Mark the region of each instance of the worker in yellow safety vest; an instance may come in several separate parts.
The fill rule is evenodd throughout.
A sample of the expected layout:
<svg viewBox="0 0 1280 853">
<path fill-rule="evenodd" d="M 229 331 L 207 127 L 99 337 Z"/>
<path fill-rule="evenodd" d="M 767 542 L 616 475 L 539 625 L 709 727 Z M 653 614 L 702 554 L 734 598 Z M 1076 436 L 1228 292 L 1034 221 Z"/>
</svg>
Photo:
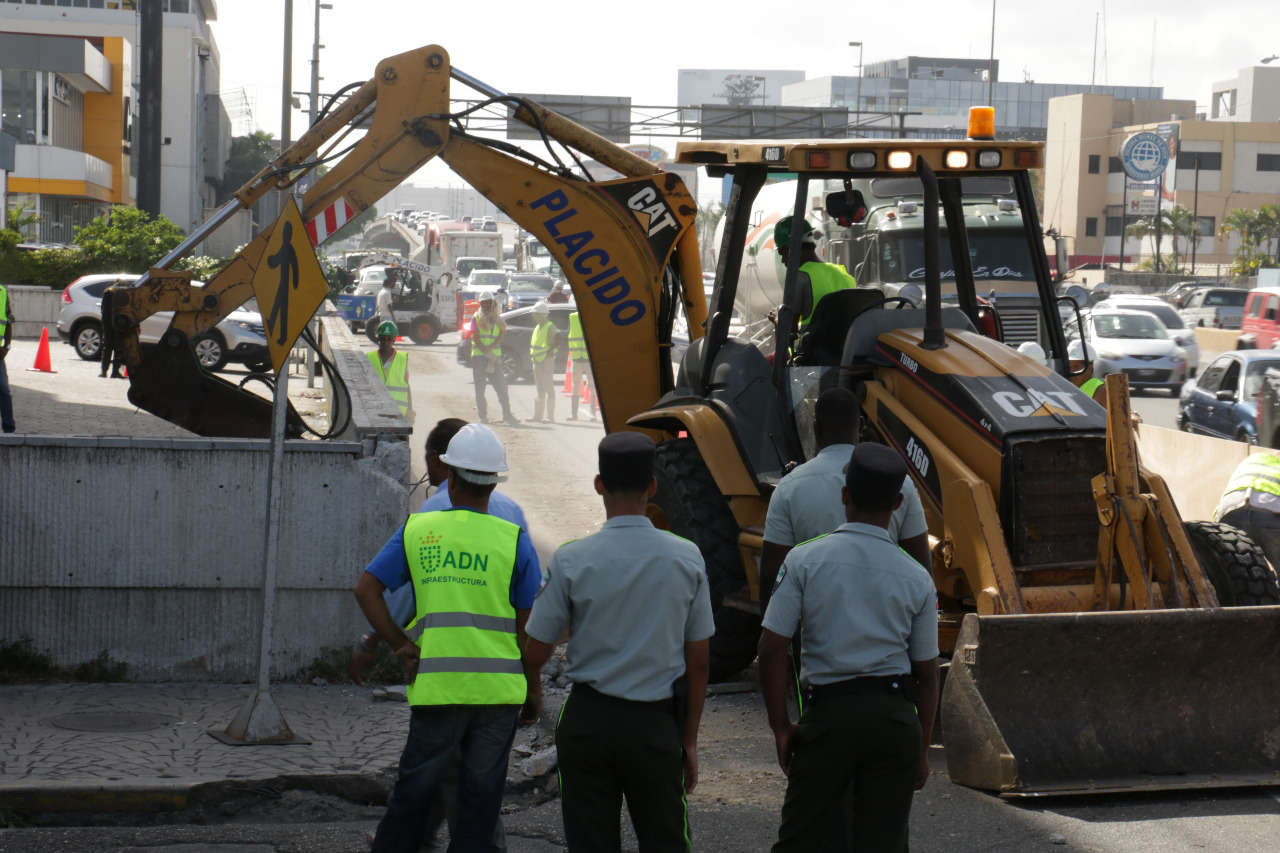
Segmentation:
<svg viewBox="0 0 1280 853">
<path fill-rule="evenodd" d="M 394 343 L 399 331 L 397 327 L 392 321 L 384 321 L 377 327 L 378 349 L 368 354 L 368 358 L 399 408 L 402 416 L 407 420 L 413 420 L 409 379 L 408 352 L 395 350 Z"/>
<path fill-rule="evenodd" d="M 577 420 L 582 383 L 586 383 L 592 403 L 589 407 L 591 421 L 596 421 L 596 407 L 595 403 L 596 391 L 588 353 L 579 313 L 575 311 L 569 316 L 569 333 L 568 337 L 571 383 L 570 405 L 572 410 L 568 420 Z"/>
<path fill-rule="evenodd" d="M 555 366 L 558 359 L 557 354 L 564 339 L 563 335 L 549 318 L 550 309 L 547 303 L 539 301 L 533 309 L 536 324 L 531 337 L 530 354 L 536 388 L 534 415 L 528 420 L 544 423 L 554 423 L 555 396 L 554 379 Z"/>
<path fill-rule="evenodd" d="M 824 262 L 818 254 L 816 247 L 816 232 L 807 221 L 801 220 L 801 254 L 795 304 L 791 306 L 794 328 L 802 331 L 807 327 L 819 302 L 826 296 L 837 291 L 856 287 L 856 281 L 843 265 Z M 779 258 L 784 266 L 789 264 L 790 251 L 796 240 L 795 229 L 792 216 L 784 216 L 774 226 L 774 242 Z M 770 320 L 776 323 L 777 309 L 769 314 Z"/>
<path fill-rule="evenodd" d="M 1246 533 L 1262 550 L 1274 569 L 1280 572 L 1280 455 L 1269 453 L 1248 455 L 1235 469 L 1214 513 L 1214 520 L 1230 525 Z M 1232 602 L 1232 603 L 1271 604 L 1267 600 Z"/>
<path fill-rule="evenodd" d="M 410 515 L 361 575 L 353 593 L 372 627 L 392 644 L 406 677 L 411 715 L 407 742 L 399 763 L 399 774 L 372 846 L 373 851 L 417 851 L 424 833 L 428 807 L 439 790 L 456 750 L 461 750 L 458 819 L 451 831 L 450 850 L 488 850 L 502 800 L 510 750 L 517 723 L 534 724 L 541 710 L 540 665 L 528 664 L 521 650 L 525 643 L 525 624 L 541 583 L 541 568 L 530 538 L 519 526 L 488 513 L 490 497 L 507 466 L 504 446 L 490 427 L 470 423 L 459 430 L 440 459 L 448 467 L 450 509 Z M 404 629 L 389 612 L 383 589 L 397 589 L 411 583 L 415 593 L 415 616 Z"/>
</svg>

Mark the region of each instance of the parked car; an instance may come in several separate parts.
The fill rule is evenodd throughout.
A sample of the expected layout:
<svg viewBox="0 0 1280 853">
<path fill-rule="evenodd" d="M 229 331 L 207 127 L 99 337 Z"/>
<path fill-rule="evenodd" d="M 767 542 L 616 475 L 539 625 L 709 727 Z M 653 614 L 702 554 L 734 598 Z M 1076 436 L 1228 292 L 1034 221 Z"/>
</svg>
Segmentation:
<svg viewBox="0 0 1280 853">
<path fill-rule="evenodd" d="M 1204 288 L 1192 292 L 1186 299 L 1181 313 L 1188 326 L 1224 329 L 1240 329 L 1248 291 L 1234 288 Z"/>
<path fill-rule="evenodd" d="M 1280 320 L 1278 316 L 1280 304 L 1280 288 L 1258 288 L 1248 292 L 1241 328 L 1242 333 L 1237 344 L 1238 349 L 1270 349 L 1280 346 Z"/>
<path fill-rule="evenodd" d="M 62 306 L 56 328 L 62 340 L 71 344 L 80 358 L 91 361 L 100 359 L 102 346 L 101 299 L 106 289 L 122 279 L 133 285 L 141 276 L 134 274 L 94 274 L 81 277 L 63 289 Z M 192 343 L 201 365 L 208 371 L 220 370 L 229 362 L 243 363 L 255 370 L 268 371 L 271 365 L 262 318 L 256 310 L 246 310 L 242 307 L 219 322 L 214 329 L 196 338 Z M 139 339 L 143 344 L 156 344 L 168 328 L 172 319 L 172 312 L 159 312 L 144 320 L 140 326 Z M 203 282 L 192 282 L 197 286 L 203 286 Z"/>
<path fill-rule="evenodd" d="M 1177 282 L 1162 293 L 1161 298 L 1179 310 L 1185 306 L 1186 297 L 1196 290 L 1206 286 L 1199 280 Z"/>
<path fill-rule="evenodd" d="M 530 355 L 530 344 L 536 321 L 532 305 L 503 313 L 502 317 L 507 324 L 507 332 L 501 344 L 503 366 L 508 382 L 532 381 L 533 376 Z M 569 325 L 569 316 L 577 310 L 575 304 L 549 304 L 549 318 L 564 335 L 565 340 L 552 357 L 555 361 L 554 373 L 560 375 L 564 374 L 568 353 L 567 341 Z M 456 354 L 457 362 L 468 366 L 471 362 L 471 336 L 474 331 L 473 320 L 468 320 L 464 326 Z"/>
<path fill-rule="evenodd" d="M 519 308 L 531 306 L 537 302 L 545 300 L 553 288 L 555 280 L 551 275 L 540 273 L 512 273 L 507 285 L 505 305 L 501 301 L 499 305 L 509 311 Z"/>
<path fill-rule="evenodd" d="M 1280 368 L 1280 353 L 1269 350 L 1244 350 L 1226 353 L 1214 360 L 1198 379 L 1184 384 L 1179 400 L 1178 427 L 1183 431 L 1199 433 L 1255 444 L 1258 434 L 1259 398 L 1266 370 Z"/>
<path fill-rule="evenodd" d="M 1099 305 L 1100 308 L 1120 308 L 1147 312 L 1156 316 L 1164 325 L 1175 343 L 1186 351 L 1188 376 L 1194 377 L 1198 370 L 1200 355 L 1200 348 L 1193 329 L 1189 327 L 1183 317 L 1171 306 L 1155 296 L 1129 295 L 1113 295 Z"/>
<path fill-rule="evenodd" d="M 1166 328 L 1155 315 L 1145 312 L 1120 309 L 1106 309 L 1101 304 L 1092 310 L 1086 322 L 1087 342 L 1095 349 L 1094 376 L 1100 379 L 1115 372 L 1128 375 L 1131 389 L 1164 388 L 1177 397 L 1187 376 L 1187 357 L 1185 351 L 1175 343 Z"/>
</svg>

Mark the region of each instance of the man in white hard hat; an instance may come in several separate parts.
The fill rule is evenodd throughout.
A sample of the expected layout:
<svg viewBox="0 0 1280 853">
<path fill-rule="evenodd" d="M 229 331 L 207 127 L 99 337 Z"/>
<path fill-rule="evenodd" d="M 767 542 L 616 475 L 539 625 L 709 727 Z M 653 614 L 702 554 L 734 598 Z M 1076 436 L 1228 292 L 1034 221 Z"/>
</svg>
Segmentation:
<svg viewBox="0 0 1280 853">
<path fill-rule="evenodd" d="M 491 492 L 508 468 L 502 443 L 488 426 L 468 423 L 453 438 L 440 460 L 449 466 L 450 509 L 410 515 L 360 577 L 353 592 L 373 628 L 395 648 L 409 684 L 410 728 L 397 779 L 373 844 L 373 851 L 416 851 L 422 839 L 429 809 L 456 749 L 461 748 L 461 777 L 457 823 L 451 845 L 460 850 L 487 850 L 501 804 L 509 751 L 517 724 L 535 723 L 541 709 L 540 671 L 524 661 L 525 625 L 541 580 L 541 569 L 530 538 L 519 526 L 487 513 Z M 412 582 L 416 600 L 416 617 L 403 629 L 392 616 L 381 593 Z"/>
<path fill-rule="evenodd" d="M 1102 405 L 1106 406 L 1105 382 L 1093 376 L 1093 363 L 1097 357 L 1096 348 L 1077 339 L 1068 344 L 1068 358 L 1072 382 L 1086 394 Z"/>
<path fill-rule="evenodd" d="M 530 353 L 536 388 L 534 416 L 528 420 L 544 423 L 555 423 L 555 402 L 554 373 L 559 351 L 565 337 L 549 318 L 550 308 L 546 302 L 539 301 L 534 307 L 535 326 L 531 336 Z"/>
</svg>

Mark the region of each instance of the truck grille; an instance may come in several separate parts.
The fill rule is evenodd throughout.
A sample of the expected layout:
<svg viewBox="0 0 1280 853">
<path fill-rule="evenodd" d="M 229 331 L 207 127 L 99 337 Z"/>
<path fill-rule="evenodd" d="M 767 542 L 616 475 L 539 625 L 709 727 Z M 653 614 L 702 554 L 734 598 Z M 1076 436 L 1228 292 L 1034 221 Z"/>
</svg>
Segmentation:
<svg viewBox="0 0 1280 853">
<path fill-rule="evenodd" d="M 1011 439 L 1006 452 L 1002 488 L 1002 516 L 1005 520 L 1006 543 L 1015 567 L 1025 569 L 1091 565 L 1096 561 L 1098 528 L 1097 509 L 1092 497 L 1090 479 L 1106 470 L 1105 435 L 1077 435 Z"/>
<path fill-rule="evenodd" d="M 1016 346 L 1023 342 L 1039 340 L 1039 312 L 1035 309 L 1026 309 L 1006 308 L 998 309 L 1004 337 L 1004 343 Z"/>
</svg>

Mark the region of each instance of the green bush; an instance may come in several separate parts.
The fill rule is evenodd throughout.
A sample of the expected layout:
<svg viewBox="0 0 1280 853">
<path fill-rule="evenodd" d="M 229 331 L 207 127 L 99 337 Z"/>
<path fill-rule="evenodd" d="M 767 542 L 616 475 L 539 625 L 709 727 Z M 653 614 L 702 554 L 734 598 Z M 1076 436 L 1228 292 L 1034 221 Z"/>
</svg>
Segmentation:
<svg viewBox="0 0 1280 853">
<path fill-rule="evenodd" d="M 36 651 L 33 638 L 23 636 L 16 641 L 0 640 L 0 684 L 44 683 L 55 682 L 122 682 L 127 680 L 127 664 L 112 660 L 105 649 L 95 658 L 72 667 L 59 667 L 46 652 Z"/>
</svg>

